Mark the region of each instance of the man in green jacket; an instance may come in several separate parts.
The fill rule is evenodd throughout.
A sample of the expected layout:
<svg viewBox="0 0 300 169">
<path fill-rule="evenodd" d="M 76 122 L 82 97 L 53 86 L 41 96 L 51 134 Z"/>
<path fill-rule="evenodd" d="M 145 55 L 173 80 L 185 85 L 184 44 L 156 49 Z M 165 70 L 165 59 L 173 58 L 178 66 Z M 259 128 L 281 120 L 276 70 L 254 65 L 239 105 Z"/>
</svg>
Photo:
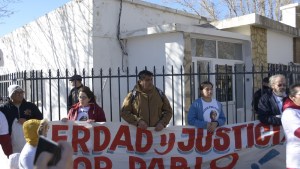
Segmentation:
<svg viewBox="0 0 300 169">
<path fill-rule="evenodd" d="M 131 124 L 143 129 L 147 129 L 147 127 L 155 127 L 155 131 L 160 131 L 168 125 L 170 120 L 172 117 L 172 109 L 170 105 L 169 101 L 162 91 L 153 85 L 153 73 L 147 70 L 142 70 L 138 75 L 139 79 L 133 90 L 125 97 L 121 111 L 121 117 L 126 121 Z"/>
</svg>

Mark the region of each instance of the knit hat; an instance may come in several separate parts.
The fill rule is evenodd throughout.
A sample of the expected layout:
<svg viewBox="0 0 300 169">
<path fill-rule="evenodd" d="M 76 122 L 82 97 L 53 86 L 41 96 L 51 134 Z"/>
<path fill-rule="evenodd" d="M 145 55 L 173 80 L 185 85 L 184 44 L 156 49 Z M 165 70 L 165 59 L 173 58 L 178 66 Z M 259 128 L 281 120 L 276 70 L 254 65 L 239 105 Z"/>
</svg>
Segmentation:
<svg viewBox="0 0 300 169">
<path fill-rule="evenodd" d="M 25 91 L 18 85 L 10 85 L 8 88 L 8 94 L 10 98 L 11 98 L 11 97 L 16 90 L 18 90 Z"/>
<path fill-rule="evenodd" d="M 33 146 L 37 146 L 39 137 L 40 134 L 41 136 L 43 129 L 44 131 L 44 127 L 48 127 L 48 122 L 45 118 L 44 120 L 31 119 L 26 121 L 25 121 L 23 125 L 23 130 L 25 139 L 27 143 Z"/>
</svg>

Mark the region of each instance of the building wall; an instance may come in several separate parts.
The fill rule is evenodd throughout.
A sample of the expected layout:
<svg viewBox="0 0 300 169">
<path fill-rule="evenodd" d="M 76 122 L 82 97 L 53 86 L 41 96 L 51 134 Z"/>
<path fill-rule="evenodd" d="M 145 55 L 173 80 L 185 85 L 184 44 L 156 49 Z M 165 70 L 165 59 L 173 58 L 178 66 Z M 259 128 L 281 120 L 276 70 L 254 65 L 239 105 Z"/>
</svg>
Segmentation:
<svg viewBox="0 0 300 169">
<path fill-rule="evenodd" d="M 122 9 L 120 6 L 120 0 L 103 0 L 94 2 L 94 20 L 93 31 L 94 67 L 95 69 L 102 68 L 107 69 L 110 67 L 115 68 L 120 67 L 138 66 L 142 64 L 134 59 L 130 59 L 132 56 L 131 51 L 133 51 L 129 46 L 125 46 L 125 50 L 128 50 L 128 57 L 123 56 L 117 37 L 119 29 L 121 33 L 139 30 L 158 25 L 162 25 L 170 23 L 179 23 L 189 25 L 195 25 L 207 22 L 206 19 L 199 16 L 192 15 L 168 8 L 136 0 L 132 1 L 127 0 L 123 0 Z M 118 28 L 119 15 L 121 17 L 120 24 Z M 155 55 L 155 49 L 149 53 Z M 128 62 L 125 61 L 128 58 Z M 121 15 L 120 14 L 120 10 L 121 8 Z"/>
<path fill-rule="evenodd" d="M 0 39 L 0 48 L 3 52 L 4 66 L 0 68 L 2 74 L 19 71 L 36 69 L 37 70 L 43 69 L 45 72 L 49 69 L 57 70 L 56 69 L 64 70 L 67 68 L 88 69 L 92 67 L 93 59 L 92 55 L 93 51 L 91 43 L 92 43 L 91 35 L 92 27 L 92 11 L 91 13 L 92 0 L 84 0 L 81 5 L 73 1 L 72 1 L 57 9 L 19 28 L 11 33 L 6 35 Z"/>
<path fill-rule="evenodd" d="M 267 33 L 267 53 L 268 57 L 267 59 L 268 63 L 277 64 L 282 64 L 287 65 L 291 62 L 293 61 L 293 37 L 280 33 L 275 32 L 270 30 L 268 30 Z"/>
<path fill-rule="evenodd" d="M 293 61 L 295 63 L 300 64 L 300 38 L 294 38 L 294 43 L 293 48 L 294 52 Z"/>
<path fill-rule="evenodd" d="M 206 19 L 199 16 L 189 14 L 172 9 L 141 1 L 137 0 L 123 0 L 120 23 L 119 29 L 118 25 L 120 8 L 120 0 L 99 0 L 95 1 L 89 0 L 71 1 L 63 6 L 41 17 L 6 35 L 0 39 L 0 49 L 3 53 L 3 66 L 0 67 L 1 73 L 7 73 L 25 70 L 40 69 L 46 70 L 51 69 L 59 69 L 63 70 L 67 68 L 71 69 L 75 68 L 78 70 L 95 68 L 96 69 L 102 68 L 106 70 L 123 66 L 128 67 L 122 61 L 122 53 L 117 36 L 118 29 L 122 32 L 130 31 L 167 23 L 181 23 L 191 25 L 205 23 Z"/>
</svg>

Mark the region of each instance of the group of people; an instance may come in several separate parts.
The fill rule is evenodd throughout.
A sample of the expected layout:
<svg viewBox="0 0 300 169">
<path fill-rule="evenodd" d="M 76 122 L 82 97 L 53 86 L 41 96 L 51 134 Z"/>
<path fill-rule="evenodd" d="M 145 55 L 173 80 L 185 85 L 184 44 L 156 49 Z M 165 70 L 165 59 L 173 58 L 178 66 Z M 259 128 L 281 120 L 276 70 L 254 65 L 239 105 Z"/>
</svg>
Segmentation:
<svg viewBox="0 0 300 169">
<path fill-rule="evenodd" d="M 10 160 L 9 168 L 32 169 L 33 167 L 33 161 L 38 141 L 39 135 L 43 135 L 46 136 L 48 128 L 48 120 L 43 119 L 43 115 L 36 105 L 25 100 L 24 95 L 24 90 L 18 85 L 13 84 L 8 87 L 9 100 L 7 102 L 0 106 L 0 144 L 4 153 Z M 95 97 L 92 91 L 81 83 L 82 79 L 81 75 L 75 75 L 70 78 L 70 82 L 73 88 L 70 92 L 68 99 L 68 113 L 67 117 L 62 119 L 64 121 L 71 120 L 76 121 L 99 122 L 105 122 L 106 120 L 104 111 L 96 102 Z M 25 139 L 25 144 L 21 150 L 14 150 L 13 147 L 15 146 L 12 140 L 12 134 L 20 131 L 13 131 L 15 124 L 21 126 L 21 136 L 25 138 L 15 138 L 18 139 Z M 61 143 L 61 146 L 66 146 L 65 143 Z M 42 165 L 44 163 L 38 163 Z M 13 122 L 17 121 L 17 123 Z"/>
<path fill-rule="evenodd" d="M 262 123 L 270 125 L 282 125 L 286 134 L 287 144 L 287 168 L 300 168 L 300 160 L 298 160 L 300 140 L 300 83 L 290 86 L 288 94 L 285 76 L 279 74 L 264 79 L 265 87 L 254 94 L 253 108 L 258 118 Z M 27 102 L 24 98 L 24 91 L 19 85 L 11 85 L 8 89 L 10 100 L 0 107 L 0 143 L 5 154 L 8 156 L 13 154 L 11 140 L 12 126 L 14 119 L 17 119 L 19 124 L 23 125 L 24 137 L 27 142 L 19 156 L 19 168 L 33 168 L 33 155 L 36 149 L 38 135 L 46 135 L 47 131 L 47 121 L 43 120 L 43 115 L 33 103 Z M 132 91 L 128 93 L 123 102 L 120 113 L 121 118 L 130 124 L 142 129 L 146 129 L 154 126 L 154 130 L 159 132 L 167 126 L 173 115 L 173 111 L 168 99 L 162 90 L 154 86 L 153 81 L 153 73 L 147 70 L 144 70 L 138 73 L 138 80 Z M 187 117 L 188 124 L 199 128 L 207 129 L 208 132 L 214 132 L 216 128 L 225 124 L 226 118 L 221 103 L 213 98 L 213 83 L 206 81 L 201 83 L 199 89 L 201 97 L 197 99 L 191 104 Z M 95 94 L 87 87 L 82 84 L 82 77 L 79 75 L 75 75 L 70 78 L 73 88 L 70 92 L 68 99 L 68 115 L 61 121 L 66 121 L 70 120 L 75 121 L 100 122 L 106 122 L 104 110 L 96 103 Z M 59 143 L 67 150 L 72 149 L 63 143 Z M 45 160 L 52 155 L 45 153 Z M 44 165 L 43 161 L 37 164 Z M 70 151 L 66 151 L 66 154 L 70 153 Z M 27 127 L 31 127 L 30 131 Z"/>
<path fill-rule="evenodd" d="M 154 86 L 153 81 L 153 73 L 147 70 L 142 70 L 144 71 L 139 72 L 138 77 L 139 79 L 133 90 L 125 97 L 121 111 L 121 117 L 130 124 L 143 129 L 147 129 L 147 127 L 155 127 L 155 131 L 160 131 L 168 125 L 173 113 L 168 99 L 165 95 L 161 90 Z M 221 103 L 216 100 L 212 98 L 213 94 L 213 85 L 210 81 L 206 81 L 200 84 L 200 88 L 201 98 L 197 99 L 190 107 L 187 120 L 189 125 L 192 125 L 198 128 L 203 128 L 208 130 L 208 132 L 213 132 L 217 127 L 225 124 L 226 118 L 222 109 Z"/>
<path fill-rule="evenodd" d="M 33 155 L 36 151 L 37 139 L 39 135 L 45 135 L 46 133 L 36 132 L 40 125 L 45 125 L 43 120 L 43 115 L 35 104 L 28 102 L 24 99 L 24 90 L 18 85 L 11 85 L 8 89 L 10 100 L 0 107 L 0 133 L 0 142 L 5 154 L 9 157 L 12 153 L 12 146 L 10 136 L 12 132 L 12 125 L 14 120 L 17 119 L 20 125 L 23 125 L 23 130 L 26 143 L 19 157 L 19 168 L 33 168 Z M 173 113 L 171 106 L 168 99 L 162 90 L 154 86 L 153 81 L 153 73 L 145 69 L 138 74 L 138 81 L 134 88 L 125 98 L 119 115 L 128 123 L 145 130 L 149 127 L 154 127 L 155 131 L 161 131 L 168 125 Z M 67 117 L 60 119 L 65 122 L 69 120 L 76 121 L 99 122 L 106 122 L 104 110 L 96 103 L 95 94 L 87 87 L 82 84 L 82 77 L 79 75 L 75 75 L 70 78 L 72 89 L 69 94 L 68 101 L 68 112 Z M 226 119 L 222 109 L 222 105 L 216 100 L 212 98 L 213 92 L 213 84 L 207 81 L 201 84 L 200 89 L 202 97 L 196 100 L 191 106 L 188 116 L 188 123 L 197 127 L 206 129 L 210 132 L 214 132 L 217 127 L 225 124 Z M 34 128 L 30 135 L 26 126 L 30 126 Z"/>
</svg>

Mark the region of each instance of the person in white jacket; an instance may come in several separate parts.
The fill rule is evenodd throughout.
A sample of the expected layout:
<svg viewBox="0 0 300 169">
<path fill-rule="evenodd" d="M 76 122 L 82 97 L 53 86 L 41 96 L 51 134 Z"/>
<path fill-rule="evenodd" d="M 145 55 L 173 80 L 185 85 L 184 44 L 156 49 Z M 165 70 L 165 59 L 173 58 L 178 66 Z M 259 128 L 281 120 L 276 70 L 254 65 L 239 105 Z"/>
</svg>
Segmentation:
<svg viewBox="0 0 300 169">
<path fill-rule="evenodd" d="M 283 105 L 283 111 L 281 119 L 282 124 L 286 138 L 286 165 L 287 169 L 300 169 L 300 84 L 296 84 L 291 86 L 289 92 L 289 96 L 285 101 Z"/>
</svg>

